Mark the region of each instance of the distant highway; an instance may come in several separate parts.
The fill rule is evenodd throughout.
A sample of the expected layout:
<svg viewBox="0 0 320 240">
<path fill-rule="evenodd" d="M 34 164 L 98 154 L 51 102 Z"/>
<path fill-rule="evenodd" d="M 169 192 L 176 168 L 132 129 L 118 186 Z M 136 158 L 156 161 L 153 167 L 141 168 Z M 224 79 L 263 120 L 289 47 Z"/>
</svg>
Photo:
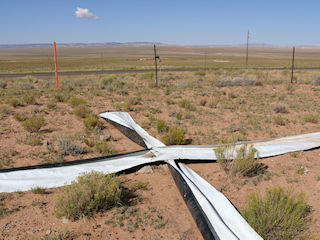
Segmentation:
<svg viewBox="0 0 320 240">
<path fill-rule="evenodd" d="M 59 76 L 71 76 L 92 75 L 115 74 L 138 73 L 143 73 L 147 72 L 156 71 L 153 69 L 138 69 L 134 70 L 106 70 L 84 71 L 76 71 L 58 72 Z M 0 73 L 0 78 L 13 78 L 29 76 L 40 77 L 48 77 L 53 76 L 56 74 L 53 72 L 33 72 L 29 73 Z M 194 72 L 202 70 L 206 70 L 209 71 L 223 69 L 221 68 L 206 68 L 208 69 L 200 68 L 189 68 L 187 69 L 166 69 L 158 70 L 158 72 Z M 288 67 L 286 68 L 248 68 L 251 70 L 290 70 L 292 69 Z M 296 68 L 293 70 L 300 70 L 315 71 L 320 70 L 320 66 L 316 68 Z M 247 69 L 245 68 L 225 68 L 226 70 L 229 69 L 236 70 Z"/>
</svg>

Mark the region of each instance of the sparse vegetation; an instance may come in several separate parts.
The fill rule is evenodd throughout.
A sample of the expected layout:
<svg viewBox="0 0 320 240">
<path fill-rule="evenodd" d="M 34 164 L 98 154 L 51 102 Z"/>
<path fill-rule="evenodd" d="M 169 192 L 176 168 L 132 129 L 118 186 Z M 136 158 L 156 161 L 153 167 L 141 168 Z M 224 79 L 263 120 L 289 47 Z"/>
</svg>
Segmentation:
<svg viewBox="0 0 320 240">
<path fill-rule="evenodd" d="M 288 191 L 280 187 L 274 187 L 266 190 L 265 196 L 262 196 L 258 193 L 249 194 L 247 197 L 247 204 L 241 211 L 242 215 L 248 222 L 260 235 L 264 239 L 306 239 L 310 237 L 309 228 L 311 223 L 310 208 L 306 202 L 304 194 L 293 194 L 292 191 Z"/>
<path fill-rule="evenodd" d="M 73 155 L 74 156 L 79 154 L 83 154 L 87 152 L 87 150 L 83 147 L 77 144 L 75 144 L 71 138 L 64 135 L 62 135 L 56 139 L 56 143 L 58 148 L 58 153 L 63 156 L 69 155 Z"/>
<path fill-rule="evenodd" d="M 91 113 L 90 109 L 85 105 L 83 104 L 79 104 L 81 105 L 77 105 L 74 109 L 74 112 L 76 116 L 80 118 L 84 118 L 89 114 Z"/>
<path fill-rule="evenodd" d="M 45 194 L 46 188 L 38 186 L 34 186 L 36 187 L 31 188 L 31 192 L 35 194 L 42 194 L 40 195 Z"/>
<path fill-rule="evenodd" d="M 248 148 L 248 144 L 244 144 L 238 149 L 236 149 L 235 145 L 231 143 L 222 145 L 214 149 L 218 162 L 223 169 L 227 172 L 231 172 L 234 174 L 239 174 L 245 176 L 253 176 L 263 171 L 262 165 L 258 163 L 259 158 L 258 151 L 251 144 Z"/>
<path fill-rule="evenodd" d="M 33 117 L 26 119 L 22 124 L 26 131 L 30 132 L 31 133 L 37 132 L 45 125 L 45 121 L 43 117 Z"/>
<path fill-rule="evenodd" d="M 59 218 L 63 216 L 73 221 L 85 217 L 91 217 L 99 211 L 102 210 L 106 210 L 119 205 L 123 200 L 123 188 L 118 178 L 111 174 L 106 175 L 101 172 L 92 171 L 88 173 L 84 173 L 79 176 L 76 181 L 73 181 L 71 185 L 66 186 L 62 188 L 55 201 L 56 213 Z"/>
<path fill-rule="evenodd" d="M 186 134 L 186 130 L 184 128 L 172 127 L 174 128 L 169 128 L 168 133 L 164 135 L 161 139 L 164 144 L 167 145 L 182 145 L 186 143 L 185 134 Z"/>
</svg>

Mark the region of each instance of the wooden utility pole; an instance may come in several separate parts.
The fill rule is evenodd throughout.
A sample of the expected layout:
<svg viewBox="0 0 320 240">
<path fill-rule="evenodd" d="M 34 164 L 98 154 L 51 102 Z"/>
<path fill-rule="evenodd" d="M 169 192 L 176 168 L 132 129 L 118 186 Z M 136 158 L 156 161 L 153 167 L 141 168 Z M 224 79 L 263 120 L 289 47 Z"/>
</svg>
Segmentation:
<svg viewBox="0 0 320 240">
<path fill-rule="evenodd" d="M 292 62 L 292 66 L 291 81 L 291 85 L 293 83 L 293 79 L 294 65 L 295 50 L 295 47 L 293 47 L 293 53 Z"/>
<path fill-rule="evenodd" d="M 207 62 L 206 59 L 207 61 L 206 53 L 205 51 L 205 72 L 207 69 Z"/>
<path fill-rule="evenodd" d="M 154 50 L 155 62 L 155 66 L 156 80 L 156 86 L 158 89 L 158 81 L 157 66 L 157 60 L 156 49 L 156 45 L 154 45 Z"/>
<path fill-rule="evenodd" d="M 56 89 L 58 92 L 59 88 L 58 75 L 57 63 L 57 59 L 56 46 L 56 42 L 53 42 L 54 53 L 54 57 L 55 71 L 56 85 Z"/>
<path fill-rule="evenodd" d="M 248 69 L 248 49 L 249 35 L 249 31 L 248 29 L 247 36 L 247 40 L 246 53 L 246 66 Z"/>
</svg>

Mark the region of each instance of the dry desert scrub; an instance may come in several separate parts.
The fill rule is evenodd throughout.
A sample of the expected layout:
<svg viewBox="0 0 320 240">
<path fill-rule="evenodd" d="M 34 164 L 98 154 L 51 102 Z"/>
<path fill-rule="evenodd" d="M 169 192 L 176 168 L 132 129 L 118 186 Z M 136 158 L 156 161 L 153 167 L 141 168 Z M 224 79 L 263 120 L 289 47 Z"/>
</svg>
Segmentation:
<svg viewBox="0 0 320 240">
<path fill-rule="evenodd" d="M 101 210 L 106 210 L 118 205 L 122 202 L 123 196 L 123 188 L 118 178 L 111 174 L 106 175 L 101 172 L 92 171 L 88 173 L 84 173 L 78 177 L 76 181 L 74 181 L 69 185 L 62 188 L 55 201 L 56 213 L 58 217 L 64 216 L 66 218 L 74 221 L 84 217 L 90 217 Z"/>
<path fill-rule="evenodd" d="M 281 187 L 274 187 L 266 190 L 266 192 L 263 197 L 258 193 L 252 193 L 247 196 L 247 205 L 242 208 L 241 212 L 243 216 L 247 221 L 260 235 L 264 239 L 269 240 L 295 239 L 309 239 L 310 235 L 308 230 L 312 221 L 310 209 L 305 199 L 304 194 L 293 194 L 291 190 L 286 190 Z"/>
</svg>

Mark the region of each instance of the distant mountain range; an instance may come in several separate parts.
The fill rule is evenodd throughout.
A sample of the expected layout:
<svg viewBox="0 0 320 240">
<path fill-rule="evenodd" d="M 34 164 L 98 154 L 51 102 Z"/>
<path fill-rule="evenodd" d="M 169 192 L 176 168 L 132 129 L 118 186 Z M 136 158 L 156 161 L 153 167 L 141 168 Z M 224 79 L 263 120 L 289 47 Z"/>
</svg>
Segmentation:
<svg viewBox="0 0 320 240">
<path fill-rule="evenodd" d="M 107 42 L 103 43 L 57 43 L 57 46 L 68 47 L 73 47 L 92 46 L 115 46 L 134 45 L 140 46 L 147 45 L 167 45 L 167 44 L 156 42 L 129 42 L 125 43 L 115 42 Z M 0 49 L 10 49 L 17 48 L 15 49 L 24 48 L 43 48 L 52 47 L 54 43 L 38 43 L 34 44 L 0 44 Z"/>
<path fill-rule="evenodd" d="M 157 42 L 128 42 L 124 43 L 116 42 L 105 42 L 103 43 L 57 43 L 57 46 L 66 47 L 74 47 L 97 46 L 139 46 L 160 45 L 164 46 L 167 45 L 171 45 L 173 44 L 169 44 Z M 52 47 L 54 43 L 37 43 L 33 44 L 0 44 L 0 49 L 12 49 L 33 48 L 43 48 Z M 293 46 L 273 45 L 272 45 L 264 43 L 249 43 L 249 48 L 282 48 L 291 47 Z M 233 45 L 189 45 L 187 46 L 194 47 L 213 47 L 236 48 L 245 48 L 247 44 L 237 44 Z M 311 46 L 303 45 L 305 46 L 300 45 L 296 47 L 305 48 L 320 48 L 320 46 Z M 179 46 L 183 46 L 181 45 L 176 45 Z"/>
</svg>

